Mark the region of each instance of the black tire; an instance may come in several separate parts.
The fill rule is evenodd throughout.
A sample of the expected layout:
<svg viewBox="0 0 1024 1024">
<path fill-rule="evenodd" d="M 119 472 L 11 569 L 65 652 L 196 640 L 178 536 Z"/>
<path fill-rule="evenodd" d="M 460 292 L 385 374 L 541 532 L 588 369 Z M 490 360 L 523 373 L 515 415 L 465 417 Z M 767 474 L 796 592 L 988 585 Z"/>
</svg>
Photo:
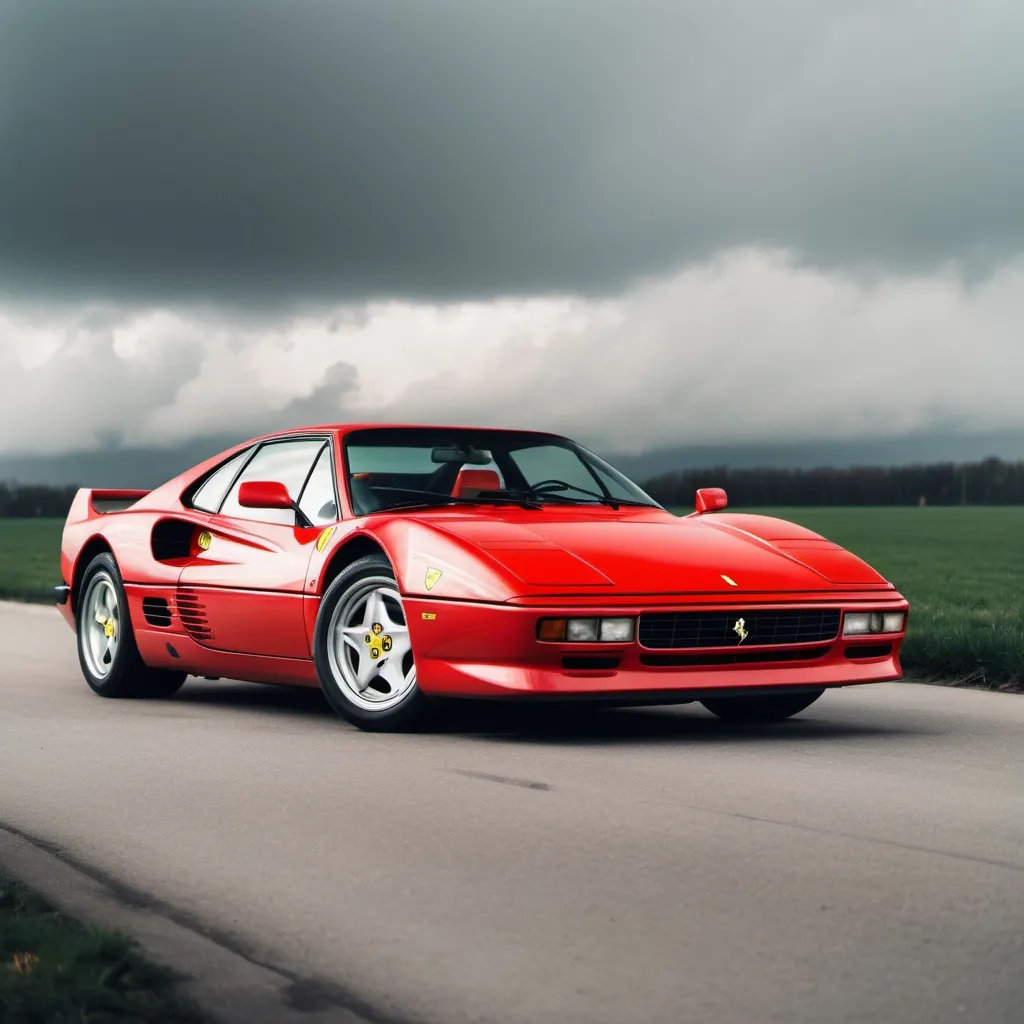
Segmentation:
<svg viewBox="0 0 1024 1024">
<path fill-rule="evenodd" d="M 735 722 L 766 723 L 781 721 L 799 713 L 805 709 L 822 695 L 824 689 L 817 689 L 802 693 L 711 699 L 701 701 L 704 707 L 723 720 Z"/>
<path fill-rule="evenodd" d="M 158 698 L 172 696 L 186 680 L 186 672 L 151 668 L 143 662 L 135 641 L 122 579 L 116 560 L 109 552 L 96 555 L 85 569 L 76 596 L 76 627 L 78 652 L 81 669 L 90 688 L 100 696 L 112 698 Z M 111 636 L 116 635 L 116 645 L 106 662 L 90 651 L 90 632 L 97 624 L 93 615 L 91 597 L 94 587 L 107 589 L 116 602 L 117 617 L 116 632 L 112 627 Z M 104 673 L 96 670 L 98 662 L 103 662 Z"/>
<path fill-rule="evenodd" d="M 348 606 L 356 607 L 361 593 L 377 584 L 384 587 L 388 582 L 397 594 L 397 581 L 390 562 L 382 555 L 373 554 L 359 559 L 344 569 L 329 586 L 323 596 L 315 625 L 314 638 L 314 660 L 321 687 L 333 710 L 350 722 L 367 731 L 402 731 L 423 723 L 430 702 L 420 691 L 413 677 L 408 689 L 403 691 L 396 690 L 394 699 L 382 688 L 389 685 L 379 675 L 371 686 L 382 705 L 379 709 L 372 706 L 373 699 L 357 695 L 344 673 L 353 671 L 350 654 L 345 653 L 346 663 L 341 665 L 337 654 L 332 654 L 332 636 L 341 623 L 335 614 L 342 615 Z M 408 658 L 411 667 L 404 675 L 414 669 L 411 646 L 404 656 Z M 392 659 L 388 656 L 380 658 L 380 667 Z M 401 606 L 391 597 L 390 604 Z"/>
</svg>

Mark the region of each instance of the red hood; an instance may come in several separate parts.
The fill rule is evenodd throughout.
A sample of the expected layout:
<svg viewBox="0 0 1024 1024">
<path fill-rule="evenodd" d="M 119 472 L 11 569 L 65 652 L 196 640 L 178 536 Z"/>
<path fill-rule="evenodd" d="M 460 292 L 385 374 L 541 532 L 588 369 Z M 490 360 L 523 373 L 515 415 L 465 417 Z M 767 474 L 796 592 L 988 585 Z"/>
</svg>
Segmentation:
<svg viewBox="0 0 1024 1024">
<path fill-rule="evenodd" d="M 539 587 L 614 586 L 625 593 L 691 593 L 819 591 L 833 585 L 880 585 L 886 581 L 872 569 L 847 551 L 802 528 L 765 517 L 738 516 L 735 523 L 713 516 L 680 519 L 665 513 L 618 517 L 603 512 L 574 518 L 546 513 L 516 515 L 514 520 L 495 517 L 464 519 L 453 517 L 430 524 L 477 546 L 524 582 Z M 767 533 L 776 538 L 772 544 L 751 532 L 763 521 Z"/>
</svg>

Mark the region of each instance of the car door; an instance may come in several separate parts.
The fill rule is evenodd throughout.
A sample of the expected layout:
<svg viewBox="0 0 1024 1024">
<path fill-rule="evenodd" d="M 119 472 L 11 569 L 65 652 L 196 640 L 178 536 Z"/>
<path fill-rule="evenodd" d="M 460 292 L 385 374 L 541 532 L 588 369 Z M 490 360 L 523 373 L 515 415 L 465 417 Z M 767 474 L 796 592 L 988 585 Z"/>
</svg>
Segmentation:
<svg viewBox="0 0 1024 1024">
<path fill-rule="evenodd" d="M 303 436 L 270 440 L 259 445 L 238 472 L 216 511 L 210 517 L 198 551 L 182 569 L 178 581 L 177 603 L 180 619 L 193 638 L 208 648 L 257 656 L 310 658 L 303 614 L 303 595 L 307 566 L 323 528 L 337 521 L 339 516 L 332 438 L 323 436 Z M 304 515 L 300 516 L 292 509 L 247 508 L 239 504 L 239 488 L 247 481 L 273 481 L 284 484 Z"/>
</svg>

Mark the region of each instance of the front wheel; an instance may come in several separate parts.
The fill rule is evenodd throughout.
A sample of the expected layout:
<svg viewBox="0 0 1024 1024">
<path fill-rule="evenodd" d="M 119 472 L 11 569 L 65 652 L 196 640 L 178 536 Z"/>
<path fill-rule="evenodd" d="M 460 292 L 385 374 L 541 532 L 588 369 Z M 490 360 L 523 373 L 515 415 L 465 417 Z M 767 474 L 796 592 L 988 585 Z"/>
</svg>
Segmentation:
<svg viewBox="0 0 1024 1024">
<path fill-rule="evenodd" d="M 408 728 L 422 717 L 426 700 L 416 684 L 416 672 L 407 619 L 391 565 L 382 555 L 372 555 L 359 559 L 341 572 L 324 593 L 317 618 L 314 639 L 314 660 L 323 692 L 336 712 L 362 729 L 384 731 Z"/>
<path fill-rule="evenodd" d="M 784 720 L 801 712 L 821 696 L 824 690 L 816 689 L 804 693 L 720 698 L 701 701 L 705 708 L 720 718 L 727 721 L 758 723 L 766 723 Z"/>
</svg>

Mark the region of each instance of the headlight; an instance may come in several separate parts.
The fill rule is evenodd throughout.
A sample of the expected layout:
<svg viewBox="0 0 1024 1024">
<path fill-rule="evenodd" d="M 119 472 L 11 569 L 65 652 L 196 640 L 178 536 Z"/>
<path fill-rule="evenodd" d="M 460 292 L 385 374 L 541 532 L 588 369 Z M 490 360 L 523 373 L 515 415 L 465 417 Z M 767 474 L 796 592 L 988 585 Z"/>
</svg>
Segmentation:
<svg viewBox="0 0 1024 1024">
<path fill-rule="evenodd" d="M 634 635 L 634 620 L 630 618 L 602 618 L 600 622 L 599 640 L 606 642 L 632 642 Z"/>
<path fill-rule="evenodd" d="M 567 619 L 566 640 L 572 642 L 597 642 L 599 634 L 599 619 L 594 619 Z"/>
<path fill-rule="evenodd" d="M 875 611 L 871 612 L 847 612 L 844 617 L 843 636 L 868 635 L 880 633 L 894 633 L 902 631 L 905 620 L 905 613 L 901 611 L 893 612 Z"/>
<path fill-rule="evenodd" d="M 866 634 L 870 632 L 870 617 L 869 613 L 847 613 L 844 617 L 844 622 L 843 635 L 851 635 Z"/>
<path fill-rule="evenodd" d="M 549 642 L 590 642 L 624 643 L 633 642 L 635 631 L 635 622 L 633 618 L 620 617 L 598 618 L 542 619 L 538 622 L 537 635 L 539 640 Z"/>
</svg>

